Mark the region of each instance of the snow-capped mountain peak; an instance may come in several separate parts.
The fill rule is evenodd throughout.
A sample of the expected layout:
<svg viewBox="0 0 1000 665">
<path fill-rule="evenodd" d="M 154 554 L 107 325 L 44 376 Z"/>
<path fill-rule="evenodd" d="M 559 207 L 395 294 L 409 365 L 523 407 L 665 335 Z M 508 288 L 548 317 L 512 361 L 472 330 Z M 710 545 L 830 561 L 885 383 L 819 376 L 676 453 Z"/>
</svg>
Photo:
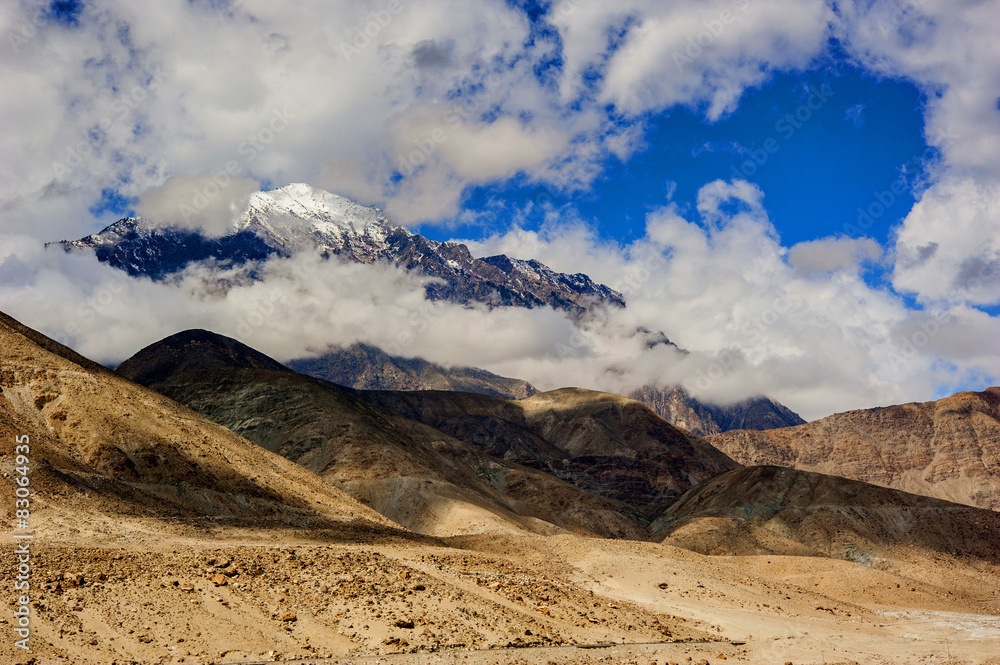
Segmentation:
<svg viewBox="0 0 1000 665">
<path fill-rule="evenodd" d="M 217 238 L 196 230 L 164 226 L 139 218 L 126 218 L 87 238 L 61 243 L 66 250 L 93 250 L 99 259 L 132 274 L 161 279 L 184 270 L 190 264 L 205 263 L 222 268 L 265 261 L 274 256 L 290 256 L 302 250 L 317 251 L 324 257 L 366 264 L 381 262 L 438 279 L 426 286 L 429 298 L 450 300 L 465 304 L 476 302 L 492 306 L 553 307 L 579 316 L 598 303 L 625 306 L 622 295 L 582 274 L 570 275 L 555 272 L 537 261 L 524 261 L 501 256 L 479 259 L 472 256 L 465 244 L 433 241 L 399 227 L 379 208 L 366 206 L 306 184 L 294 183 L 274 190 L 252 194 L 243 210 L 235 216 L 231 230 Z"/>
<path fill-rule="evenodd" d="M 271 245 L 277 247 L 292 247 L 313 244 L 322 251 L 335 251 L 344 247 L 345 242 L 362 239 L 370 243 L 383 244 L 391 232 L 410 233 L 399 227 L 379 208 L 359 204 L 344 197 L 301 183 L 294 183 L 274 190 L 252 194 L 247 207 L 236 219 L 234 231 L 251 230 Z"/>
</svg>

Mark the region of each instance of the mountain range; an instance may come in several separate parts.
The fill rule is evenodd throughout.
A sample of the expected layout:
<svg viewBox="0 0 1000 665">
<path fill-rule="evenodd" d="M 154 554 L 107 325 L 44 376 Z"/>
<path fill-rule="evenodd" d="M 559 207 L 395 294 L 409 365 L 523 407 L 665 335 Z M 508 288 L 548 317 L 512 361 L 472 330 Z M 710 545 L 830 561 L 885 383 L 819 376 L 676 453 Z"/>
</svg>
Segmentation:
<svg viewBox="0 0 1000 665">
<path fill-rule="evenodd" d="M 237 341 L 205 331 L 185 331 L 147 347 L 120 365 L 115 372 L 176 400 L 254 442 L 304 465 L 408 528 L 430 534 L 473 528 L 497 518 L 482 513 L 539 519 L 563 528 L 607 536 L 638 537 L 652 518 L 694 484 L 736 466 L 730 459 L 699 439 L 671 426 L 636 401 L 591 391 L 561 390 L 516 400 L 452 391 L 357 391 L 296 374 Z M 442 504 L 462 505 L 442 512 Z"/>
<path fill-rule="evenodd" d="M 216 236 L 153 219 L 131 217 L 120 220 L 100 232 L 81 239 L 59 243 L 66 251 L 93 251 L 99 260 L 133 275 L 162 280 L 197 265 L 216 271 L 241 266 L 248 278 L 253 278 L 255 265 L 273 256 L 292 256 L 301 251 L 314 251 L 325 257 L 366 264 L 382 262 L 432 278 L 426 286 L 426 297 L 469 305 L 532 307 L 549 306 L 577 320 L 595 306 L 626 307 L 623 295 L 582 275 L 558 273 L 535 260 L 523 260 L 502 255 L 474 258 L 464 244 L 429 240 L 393 223 L 385 212 L 303 184 L 292 184 L 272 191 L 255 193 L 224 234 Z M 406 390 L 413 389 L 454 389 L 518 399 L 536 390 L 524 381 L 508 380 L 475 368 L 447 368 L 416 358 L 395 358 L 370 345 L 358 344 L 344 348 L 332 348 L 318 356 L 291 361 L 290 366 L 305 374 L 360 389 Z M 701 436 L 739 428 L 773 428 L 804 423 L 798 415 L 767 397 L 755 397 L 727 406 L 700 402 L 678 387 L 650 385 L 630 394 L 671 422 Z M 649 344 L 672 344 L 663 334 L 642 330 Z"/>
<path fill-rule="evenodd" d="M 211 332 L 191 330 L 152 344 L 112 372 L 8 317 L 0 314 L 0 469 L 0 518 L 14 523 L 18 439 L 30 438 L 33 657 L 53 663 L 184 660 L 221 662 L 452 650 L 546 647 L 654 642 L 667 663 L 706 657 L 773 662 L 776 652 L 805 662 L 820 648 L 885 660 L 912 641 L 913 622 L 926 615 L 946 627 L 924 634 L 923 648 L 973 654 L 990 652 L 1000 548 L 1000 513 L 818 472 L 771 465 L 743 466 L 701 438 L 674 427 L 633 399 L 578 389 L 553 390 L 517 400 L 453 391 L 354 390 L 298 374 L 256 350 Z M 937 446 L 959 448 L 944 435 L 930 438 L 920 420 L 932 411 L 955 434 L 974 430 L 982 447 L 997 389 L 924 405 L 896 406 L 893 434 L 881 433 L 880 454 L 934 459 Z M 960 478 L 997 473 L 966 454 L 934 471 Z M 10 639 L 0 645 L 0 661 L 20 662 Z M 14 556 L 0 561 L 5 580 L 18 575 Z M 793 644 L 781 636 L 792 630 L 802 635 Z"/>
<path fill-rule="evenodd" d="M 285 364 L 297 372 L 337 384 L 363 390 L 443 390 L 482 394 L 509 399 L 524 399 L 540 392 L 524 380 L 503 377 L 481 369 L 466 367 L 447 367 L 421 359 L 393 356 L 378 348 L 357 342 L 349 347 L 333 348 L 318 356 L 291 360 Z M 667 421 L 698 436 L 706 436 L 734 429 L 770 429 L 804 424 L 804 420 L 786 407 L 766 397 L 756 397 L 721 406 L 697 400 L 681 387 L 663 388 L 648 386 L 630 393 L 628 397 L 644 404 Z"/>
<path fill-rule="evenodd" d="M 299 251 L 315 251 L 327 258 L 334 256 L 346 261 L 368 264 L 382 262 L 434 278 L 426 287 L 427 298 L 464 304 L 479 303 L 491 306 L 550 307 L 578 317 L 596 304 L 624 307 L 626 302 L 620 293 L 594 282 L 587 275 L 559 273 L 536 261 L 515 259 L 502 255 L 477 259 L 461 243 L 433 241 L 396 225 L 378 208 L 360 205 L 345 198 L 304 184 L 291 184 L 275 190 L 252 194 L 245 210 L 236 216 L 229 230 L 220 237 L 153 219 L 129 217 L 118 221 L 98 233 L 76 240 L 59 243 L 68 251 L 83 249 L 94 251 L 99 260 L 134 275 L 163 279 L 198 263 L 220 268 L 251 265 L 274 256 L 291 256 Z"/>
<path fill-rule="evenodd" d="M 981 392 L 963 392 L 931 402 L 913 403 L 838 413 L 800 426 L 762 431 L 736 430 L 709 437 L 710 442 L 744 465 L 772 464 L 837 475 L 861 481 L 994 510 L 1000 510 L 1000 388 L 993 387 Z"/>
</svg>

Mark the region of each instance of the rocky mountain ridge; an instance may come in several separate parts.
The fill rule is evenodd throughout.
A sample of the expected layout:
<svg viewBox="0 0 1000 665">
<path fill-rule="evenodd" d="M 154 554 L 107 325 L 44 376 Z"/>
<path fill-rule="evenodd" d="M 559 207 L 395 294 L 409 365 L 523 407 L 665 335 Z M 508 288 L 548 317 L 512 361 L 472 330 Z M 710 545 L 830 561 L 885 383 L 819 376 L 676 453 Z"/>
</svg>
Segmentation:
<svg viewBox="0 0 1000 665">
<path fill-rule="evenodd" d="M 407 391 L 412 390 L 444 390 L 474 393 L 518 400 L 537 394 L 538 390 L 528 382 L 518 379 L 502 377 L 481 369 L 466 367 L 445 367 L 422 359 L 393 356 L 378 348 L 359 343 L 347 347 L 331 348 L 321 355 L 288 361 L 288 367 L 300 373 L 341 385 L 361 390 Z M 798 425 L 806 422 L 786 407 L 766 397 L 757 397 L 724 406 L 700 402 L 681 387 L 658 387 L 648 386 L 631 393 L 628 397 L 644 404 L 668 422 L 701 437 L 739 428 L 768 429 Z"/>
<path fill-rule="evenodd" d="M 163 279 L 197 263 L 218 267 L 246 266 L 276 256 L 290 256 L 301 250 L 317 252 L 324 257 L 366 264 L 385 263 L 435 279 L 426 286 L 428 298 L 465 304 L 480 303 L 490 306 L 552 307 L 578 317 L 596 305 L 624 307 L 624 296 L 582 274 L 557 273 L 540 263 L 501 256 L 474 258 L 463 243 L 433 241 L 394 224 L 379 208 L 365 206 L 305 184 L 295 183 L 272 191 L 255 193 L 224 235 L 215 236 L 167 222 L 142 218 L 124 218 L 98 233 L 80 239 L 59 243 L 66 251 L 83 250 L 94 251 L 99 260 L 134 275 Z"/>
<path fill-rule="evenodd" d="M 1000 388 L 994 387 L 981 392 L 963 392 L 931 402 L 913 403 L 838 413 L 804 425 L 764 431 L 736 430 L 708 437 L 710 442 L 744 465 L 771 464 L 835 475 L 969 505 L 1000 511 Z"/>
<path fill-rule="evenodd" d="M 357 498 L 379 495 L 367 484 L 390 482 L 396 489 L 380 493 L 400 496 L 414 514 L 432 488 L 404 483 L 402 479 L 450 483 L 452 495 L 471 491 L 483 507 L 500 507 L 564 527 L 587 528 L 598 534 L 621 533 L 638 534 L 655 515 L 694 484 L 737 466 L 713 447 L 666 422 L 637 402 L 617 396 L 577 389 L 557 390 L 518 400 L 454 391 L 356 391 L 293 373 L 238 342 L 207 331 L 185 331 L 145 348 L 117 368 L 120 375 L 142 382 L 253 441 L 335 481 Z M 427 516 L 398 514 L 393 505 L 382 510 L 414 529 Z M 524 513 L 510 499 L 536 510 Z M 562 509 L 544 508 L 556 499 Z M 529 484 L 533 488 L 530 502 L 526 497 Z"/>
</svg>

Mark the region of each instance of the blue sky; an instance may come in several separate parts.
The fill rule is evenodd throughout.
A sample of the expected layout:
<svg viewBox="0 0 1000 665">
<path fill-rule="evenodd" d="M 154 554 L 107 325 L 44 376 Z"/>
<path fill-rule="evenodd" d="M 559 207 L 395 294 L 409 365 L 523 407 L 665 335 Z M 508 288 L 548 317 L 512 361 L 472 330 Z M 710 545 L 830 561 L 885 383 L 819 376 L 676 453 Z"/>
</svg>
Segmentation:
<svg viewBox="0 0 1000 665">
<path fill-rule="evenodd" d="M 876 0 L 623 0 L 617 2 L 474 0 L 360 0 L 352 3 L 176 0 L 140 5 L 125 0 L 61 0 L 36 13 L 8 2 L 0 12 L 0 87 L 19 93 L 0 98 L 0 124 L 8 129 L 0 159 L 0 265 L 17 266 L 19 286 L 0 284 L 0 307 L 49 332 L 65 329 L 65 318 L 118 282 L 98 265 L 44 251 L 44 243 L 93 233 L 127 213 L 144 213 L 166 225 L 225 229 L 251 192 L 299 181 L 386 210 L 396 221 L 437 240 L 466 239 L 473 251 L 535 258 L 562 272 L 581 272 L 629 294 L 627 309 L 571 333 L 565 319 L 523 313 L 515 326 L 486 311 L 436 318 L 411 351 L 432 361 L 470 363 L 546 386 L 581 385 L 617 391 L 668 381 L 687 386 L 721 359 L 736 359 L 709 390 L 712 400 L 766 393 L 810 417 L 841 409 L 935 397 L 960 387 L 982 388 L 1000 379 L 1000 63 L 998 3 Z M 336 281 L 305 284 L 305 305 L 269 322 L 262 350 L 283 358 L 332 344 L 392 339 L 421 313 L 420 284 L 373 276 L 369 283 L 400 292 L 343 291 Z M 193 283 L 161 287 L 150 311 L 138 296 L 151 286 L 131 284 L 108 312 L 81 322 L 75 347 L 102 360 L 175 331 L 178 324 L 228 331 L 245 312 L 246 300 L 202 294 Z M 649 352 L 634 336 L 640 328 L 660 330 L 692 352 L 685 364 Z M 178 215 L 201 197 L 209 206 L 194 222 Z M 318 301 L 350 315 L 330 319 Z M 757 322 L 773 319 L 775 303 L 787 312 L 762 329 Z M 703 224 L 697 201 L 718 224 Z M 858 229 L 859 207 L 874 217 Z"/>
<path fill-rule="evenodd" d="M 455 218 L 456 228 L 425 225 L 420 230 L 432 238 L 477 237 L 505 228 L 514 212 L 538 200 L 557 208 L 568 208 L 592 224 L 608 239 L 628 241 L 644 233 L 646 215 L 673 199 L 692 216 L 698 190 L 709 181 L 741 177 L 762 187 L 767 210 L 785 245 L 837 234 L 857 235 L 858 208 L 867 208 L 898 179 L 906 180 L 906 193 L 894 197 L 886 212 L 862 231 L 885 244 L 894 228 L 911 209 L 923 169 L 916 167 L 937 155 L 923 141 L 922 96 L 913 84 L 876 76 L 845 64 L 831 64 L 808 72 L 777 74 L 763 87 L 746 92 L 737 109 L 714 123 L 705 119 L 702 109 L 680 108 L 628 121 L 643 126 L 646 148 L 625 162 L 610 156 L 589 191 L 566 192 L 517 180 L 470 188 L 462 205 L 464 212 L 474 214 L 475 224 L 462 224 Z M 535 230 L 544 218 L 536 205 L 534 212 L 523 219 L 522 226 Z"/>
</svg>

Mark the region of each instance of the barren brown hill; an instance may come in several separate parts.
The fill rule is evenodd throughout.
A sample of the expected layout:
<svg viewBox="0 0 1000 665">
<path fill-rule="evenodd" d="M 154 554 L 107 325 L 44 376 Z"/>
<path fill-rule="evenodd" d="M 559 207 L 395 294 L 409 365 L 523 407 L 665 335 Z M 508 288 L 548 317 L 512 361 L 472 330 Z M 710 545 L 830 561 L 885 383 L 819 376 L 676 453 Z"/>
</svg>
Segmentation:
<svg viewBox="0 0 1000 665">
<path fill-rule="evenodd" d="M 837 414 L 800 426 L 760 432 L 744 430 L 723 433 L 709 438 L 711 443 L 745 465 L 770 464 L 839 475 L 857 480 L 983 508 L 1000 510 L 1000 387 L 981 392 L 963 392 L 935 401 L 853 411 Z"/>
<path fill-rule="evenodd" d="M 178 401 L 252 441 L 313 471 L 394 521 L 420 533 L 441 535 L 516 528 L 552 533 L 559 527 L 582 533 L 613 537 L 643 538 L 648 534 L 627 505 L 590 494 L 549 474 L 495 457 L 419 422 L 415 422 L 360 401 L 338 386 L 297 374 L 235 340 L 204 331 L 188 331 L 170 337 L 140 351 L 116 371 Z"/>
<path fill-rule="evenodd" d="M 541 469 L 590 492 L 634 506 L 649 520 L 696 483 L 739 466 L 701 439 L 671 425 L 637 401 L 616 395 L 575 388 L 564 388 L 517 401 L 472 394 L 432 391 L 393 392 L 383 391 L 356 391 L 359 398 L 402 416 L 424 423 L 473 445 L 498 458 Z"/>
<path fill-rule="evenodd" d="M 40 497 L 67 497 L 89 507 L 98 521 L 132 515 L 157 515 L 165 518 L 285 521 L 334 525 L 352 521 L 385 531 L 390 522 L 311 473 L 259 447 L 174 402 L 89 363 L 79 364 L 76 353 L 36 333 L 25 335 L 23 326 L 0 319 L 0 420 L 7 435 L 2 438 L 5 466 L 12 465 L 13 433 L 30 436 L 30 460 Z M 53 528 L 77 530 L 76 520 L 50 500 L 42 499 L 34 515 Z M 4 496 L 14 496 L 12 468 L 4 468 Z"/>
<path fill-rule="evenodd" d="M 517 530 L 435 540 L 403 532 L 305 469 L 252 444 L 175 403 L 95 367 L 94 372 L 65 358 L 74 354 L 48 340 L 43 348 L 10 326 L 0 325 L 0 520 L 13 519 L 14 436 L 31 435 L 31 654 L 14 647 L 11 609 L 1 620 L 0 663 L 79 665 L 287 661 L 355 663 L 381 660 L 406 665 L 458 662 L 468 665 L 519 665 L 549 661 L 567 665 L 728 662 L 762 665 L 778 662 L 885 663 L 939 662 L 946 652 L 957 662 L 996 665 L 1000 632 L 996 627 L 998 567 L 986 560 L 944 554 L 901 571 L 899 558 L 868 565 L 819 556 L 708 556 L 658 543 L 583 537 L 564 532 L 548 537 Z M 0 557 L 0 579 L 13 580 L 20 564 L 14 555 Z M 18 591 L 4 583 L 0 605 L 16 608 Z M 0 530 L 0 542 L 13 553 L 11 532 Z"/>
<path fill-rule="evenodd" d="M 902 548 L 926 556 L 936 553 L 1000 563 L 1000 514 L 993 512 L 830 475 L 770 466 L 756 466 L 725 473 L 693 488 L 652 524 L 654 531 L 666 535 L 664 542 L 709 554 L 806 554 L 839 557 L 868 565 L 891 564 L 896 549 Z"/>
</svg>

